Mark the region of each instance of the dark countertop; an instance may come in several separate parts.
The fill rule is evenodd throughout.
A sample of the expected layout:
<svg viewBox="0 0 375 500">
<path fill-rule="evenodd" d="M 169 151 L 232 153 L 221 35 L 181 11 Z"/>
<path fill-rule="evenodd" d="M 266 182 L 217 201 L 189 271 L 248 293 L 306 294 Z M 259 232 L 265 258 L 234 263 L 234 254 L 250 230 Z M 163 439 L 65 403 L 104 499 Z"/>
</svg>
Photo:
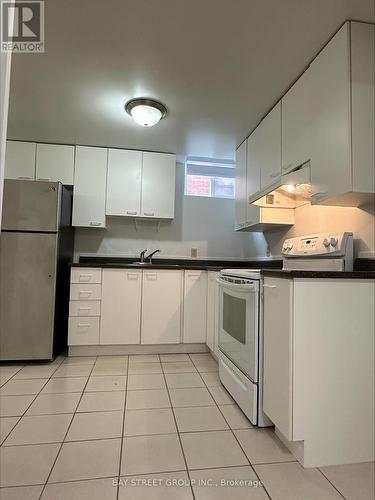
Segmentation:
<svg viewBox="0 0 375 500">
<path fill-rule="evenodd" d="M 366 271 L 361 270 L 349 272 L 333 271 L 293 271 L 278 269 L 262 269 L 261 273 L 263 276 L 278 277 L 290 279 L 299 278 L 324 279 L 375 279 L 375 271 L 372 270 Z"/>
<path fill-rule="evenodd" d="M 375 279 L 375 259 L 356 259 L 353 272 L 323 271 L 294 271 L 282 270 L 282 261 L 266 259 L 257 261 L 208 259 L 180 259 L 154 258 L 152 266 L 135 264 L 139 258 L 115 257 L 88 257 L 81 256 L 79 263 L 73 263 L 71 267 L 89 267 L 143 269 L 183 269 L 200 270 L 219 271 L 225 268 L 248 268 L 261 269 L 262 275 L 294 279 L 292 278 L 338 279 Z"/>
<path fill-rule="evenodd" d="M 153 264 L 148 266 L 136 264 L 139 258 L 128 258 L 124 257 L 120 258 L 112 257 L 87 257 L 81 256 L 78 264 L 73 262 L 72 267 L 91 267 L 112 268 L 165 269 L 181 269 L 202 270 L 219 271 L 224 268 L 282 268 L 282 260 L 266 260 L 257 261 L 235 260 L 205 259 L 169 259 L 157 258 L 153 259 Z"/>
</svg>

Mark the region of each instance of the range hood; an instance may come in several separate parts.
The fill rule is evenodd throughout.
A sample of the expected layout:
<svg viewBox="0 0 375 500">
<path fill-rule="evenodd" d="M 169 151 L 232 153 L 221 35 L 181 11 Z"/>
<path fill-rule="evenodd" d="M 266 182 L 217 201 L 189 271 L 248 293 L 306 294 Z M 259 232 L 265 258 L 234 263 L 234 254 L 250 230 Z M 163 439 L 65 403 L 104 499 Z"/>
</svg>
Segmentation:
<svg viewBox="0 0 375 500">
<path fill-rule="evenodd" d="M 310 162 L 303 163 L 304 164 L 285 174 L 280 176 L 275 182 L 264 190 L 253 195 L 248 198 L 248 203 L 263 206 L 273 206 L 272 199 L 272 195 L 278 199 L 276 205 L 277 207 L 294 208 L 310 202 L 311 192 Z"/>
<path fill-rule="evenodd" d="M 310 175 L 310 163 L 308 162 L 281 176 L 271 185 L 264 190 L 255 194 L 248 198 L 247 213 L 247 222 L 238 230 L 249 232 L 262 232 L 283 227 L 291 227 L 294 223 L 294 209 L 302 205 L 310 203 L 311 190 Z"/>
</svg>

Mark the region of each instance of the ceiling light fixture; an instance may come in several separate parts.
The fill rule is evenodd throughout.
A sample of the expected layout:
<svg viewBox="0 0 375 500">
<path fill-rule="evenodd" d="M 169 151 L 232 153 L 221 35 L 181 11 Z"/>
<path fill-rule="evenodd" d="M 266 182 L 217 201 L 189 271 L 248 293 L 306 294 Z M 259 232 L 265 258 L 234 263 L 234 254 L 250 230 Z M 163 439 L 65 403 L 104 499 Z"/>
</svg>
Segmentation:
<svg viewBox="0 0 375 500">
<path fill-rule="evenodd" d="M 158 101 L 153 100 L 148 98 L 138 98 L 130 100 L 126 103 L 125 107 L 125 111 L 134 119 L 136 123 L 143 126 L 148 127 L 152 126 L 158 123 L 161 119 L 165 117 L 167 113 L 167 109 L 163 104 Z"/>
</svg>

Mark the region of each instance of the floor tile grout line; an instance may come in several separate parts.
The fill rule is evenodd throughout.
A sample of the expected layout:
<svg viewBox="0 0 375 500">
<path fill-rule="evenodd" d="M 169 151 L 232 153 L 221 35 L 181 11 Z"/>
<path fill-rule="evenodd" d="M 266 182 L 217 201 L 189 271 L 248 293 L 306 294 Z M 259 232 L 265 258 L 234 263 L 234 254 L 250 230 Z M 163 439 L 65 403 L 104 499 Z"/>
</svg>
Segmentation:
<svg viewBox="0 0 375 500">
<path fill-rule="evenodd" d="M 320 473 L 332 486 L 340 495 L 341 496 L 346 500 L 348 500 L 347 499 L 334 483 L 327 477 L 321 469 L 320 467 L 316 467 L 316 471 L 317 469 Z"/>
<path fill-rule="evenodd" d="M 193 500 L 195 500 L 196 499 L 194 490 L 191 482 L 191 478 L 189 472 L 187 461 L 180 434 L 174 409 L 172 404 L 172 400 L 170 394 L 169 387 L 167 383 L 167 381 L 164 370 L 163 369 L 164 383 L 165 383 L 168 396 L 171 407 L 171 411 L 173 416 L 176 428 L 178 438 L 185 465 L 186 471 L 190 484 L 190 488 L 192 495 Z M 160 360 L 160 356 L 159 354 L 159 358 Z"/>
<path fill-rule="evenodd" d="M 22 419 L 23 418 L 25 417 L 25 414 L 44 388 L 50 379 L 50 378 L 46 379 L 32 379 L 35 380 L 46 380 L 46 381 L 38 393 L 34 395 L 30 395 L 30 396 L 34 396 L 34 398 L 24 412 L 19 418 L 17 422 L 12 429 L 7 435 L 5 439 L 2 441 L 1 446 L 2 447 L 6 447 L 4 446 L 3 446 L 10 435 Z M 1 418 L 8 418 L 6 417 L 0 417 Z"/>
<path fill-rule="evenodd" d="M 50 477 L 59 457 L 64 443 L 69 431 L 75 416 L 76 412 L 76 411 L 73 414 L 65 434 L 62 442 L 59 448 L 48 475 L 39 497 L 39 500 L 41 500 Z M 77 405 L 76 409 L 77 411 L 77 409 L 79 405 L 90 377 L 90 375 L 89 375 L 85 383 L 85 385 L 82 392 Z M 92 368 L 90 374 L 91 374 L 93 367 Z"/>
<path fill-rule="evenodd" d="M 125 422 L 126 413 L 126 409 L 128 392 L 127 387 L 128 389 L 129 373 L 129 360 L 130 358 L 128 356 L 126 373 L 125 390 L 125 395 L 123 413 L 122 430 L 121 434 L 120 451 L 119 461 L 118 476 L 117 475 L 118 480 L 116 496 L 116 499 L 119 500 L 120 492 L 120 483 L 122 463 L 122 457 L 124 445 Z"/>
<path fill-rule="evenodd" d="M 268 496 L 270 500 L 272 500 L 271 496 L 264 486 L 263 483 L 253 467 L 248 457 L 240 443 L 237 438 L 232 428 L 229 427 L 229 431 L 231 432 L 234 438 L 235 439 L 247 460 L 249 465 L 258 479 L 261 483 L 267 496 Z M 227 421 L 218 404 L 215 399 L 216 398 L 213 398 L 217 407 L 219 411 L 222 415 L 224 419 L 227 423 L 229 425 Z M 213 397 L 203 377 L 201 377 L 206 388 L 207 388 L 211 395 Z M 194 363 L 193 359 L 192 362 Z"/>
</svg>

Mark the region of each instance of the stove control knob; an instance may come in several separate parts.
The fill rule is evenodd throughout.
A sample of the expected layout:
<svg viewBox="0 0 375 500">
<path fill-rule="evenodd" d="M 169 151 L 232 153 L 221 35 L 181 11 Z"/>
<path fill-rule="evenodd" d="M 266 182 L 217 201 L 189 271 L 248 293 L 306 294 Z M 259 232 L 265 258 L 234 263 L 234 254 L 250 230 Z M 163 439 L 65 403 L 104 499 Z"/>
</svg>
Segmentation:
<svg viewBox="0 0 375 500">
<path fill-rule="evenodd" d="M 323 245 L 327 248 L 329 247 L 331 243 L 329 239 L 327 238 L 326 237 L 323 241 Z"/>
<path fill-rule="evenodd" d="M 338 239 L 336 237 L 332 237 L 331 235 L 330 240 L 330 244 L 332 247 L 336 247 L 338 243 Z"/>
</svg>

